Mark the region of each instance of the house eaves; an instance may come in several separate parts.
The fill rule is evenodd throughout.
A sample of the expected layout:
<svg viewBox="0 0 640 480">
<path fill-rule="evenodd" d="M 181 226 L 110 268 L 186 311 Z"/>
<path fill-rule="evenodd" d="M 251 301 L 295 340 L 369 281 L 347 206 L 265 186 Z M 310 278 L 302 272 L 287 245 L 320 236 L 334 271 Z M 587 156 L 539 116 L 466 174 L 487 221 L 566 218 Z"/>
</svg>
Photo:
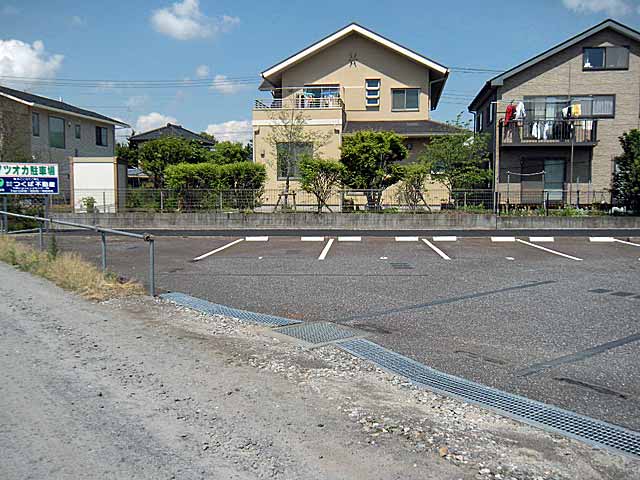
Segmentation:
<svg viewBox="0 0 640 480">
<path fill-rule="evenodd" d="M 469 106 L 469 111 L 475 111 L 478 105 L 487 93 L 491 92 L 494 88 L 504 85 L 505 80 L 531 67 L 592 36 L 606 29 L 611 29 L 618 33 L 634 40 L 640 42 L 640 32 L 630 28 L 612 19 L 607 19 L 600 23 L 577 35 L 520 64 L 488 80 L 481 90 L 476 96 Z"/>
<path fill-rule="evenodd" d="M 131 126 L 121 121 L 117 120 L 58 101 L 19 91 L 0 86 L 0 96 L 30 107 L 52 112 L 90 120 L 108 124 L 117 125 L 127 128 Z"/>
</svg>

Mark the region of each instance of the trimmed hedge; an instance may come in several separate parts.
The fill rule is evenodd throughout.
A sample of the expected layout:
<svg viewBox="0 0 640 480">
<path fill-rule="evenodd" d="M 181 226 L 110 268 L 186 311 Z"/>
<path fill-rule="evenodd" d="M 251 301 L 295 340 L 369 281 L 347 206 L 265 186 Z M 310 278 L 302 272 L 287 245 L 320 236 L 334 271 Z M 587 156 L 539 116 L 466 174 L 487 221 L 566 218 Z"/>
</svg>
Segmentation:
<svg viewBox="0 0 640 480">
<path fill-rule="evenodd" d="M 165 179 L 168 187 L 175 190 L 192 190 L 209 189 L 213 190 L 236 189 L 243 189 L 258 190 L 262 189 L 266 180 L 266 169 L 264 165 L 248 162 L 239 162 L 222 165 L 207 162 L 194 164 L 184 163 L 168 166 L 165 170 Z"/>
</svg>

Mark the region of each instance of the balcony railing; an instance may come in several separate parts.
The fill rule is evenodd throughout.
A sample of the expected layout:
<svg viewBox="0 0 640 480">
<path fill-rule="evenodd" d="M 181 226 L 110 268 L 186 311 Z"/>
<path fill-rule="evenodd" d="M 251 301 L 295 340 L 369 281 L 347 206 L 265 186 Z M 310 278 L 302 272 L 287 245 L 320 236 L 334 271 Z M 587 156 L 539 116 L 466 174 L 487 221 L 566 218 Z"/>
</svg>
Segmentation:
<svg viewBox="0 0 640 480">
<path fill-rule="evenodd" d="M 527 119 L 525 120 L 514 120 L 507 123 L 500 122 L 499 129 L 501 144 L 507 146 L 555 145 L 553 144 L 570 145 L 573 141 L 573 145 L 595 145 L 597 141 L 597 119 L 550 120 L 544 119 Z"/>
<path fill-rule="evenodd" d="M 254 110 L 287 109 L 341 109 L 344 107 L 344 103 L 340 97 L 325 97 L 323 98 L 298 96 L 294 98 L 278 99 L 280 98 L 268 99 L 257 99 L 254 103 Z"/>
</svg>

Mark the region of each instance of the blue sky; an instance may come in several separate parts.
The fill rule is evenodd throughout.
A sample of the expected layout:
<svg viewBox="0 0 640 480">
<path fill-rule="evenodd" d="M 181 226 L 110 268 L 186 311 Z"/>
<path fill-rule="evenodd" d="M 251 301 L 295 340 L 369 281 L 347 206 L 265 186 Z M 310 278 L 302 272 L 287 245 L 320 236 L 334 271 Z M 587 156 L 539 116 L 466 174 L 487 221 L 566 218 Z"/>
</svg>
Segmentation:
<svg viewBox="0 0 640 480">
<path fill-rule="evenodd" d="M 140 129 L 151 128 L 173 121 L 195 131 L 209 130 L 222 139 L 245 139 L 249 137 L 252 99 L 265 95 L 257 90 L 260 71 L 347 24 L 354 21 L 450 67 L 470 67 L 488 69 L 507 69 L 610 16 L 634 28 L 640 28 L 640 0 L 551 0 L 498 2 L 458 1 L 454 3 L 407 0 L 403 2 L 340 1 L 306 2 L 273 0 L 269 2 L 186 0 L 175 2 L 163 0 L 94 2 L 29 0 L 2 0 L 0 7 L 0 83 L 17 86 L 121 119 Z M 431 117 L 443 121 L 454 119 L 492 74 L 452 72 L 439 107 Z M 47 78 L 47 85 L 10 80 L 6 77 Z M 139 88 L 126 88 L 117 81 L 144 81 Z M 151 81 L 180 81 L 158 89 Z M 188 79 L 192 85 L 180 84 Z M 88 80 L 80 84 L 74 80 Z"/>
</svg>

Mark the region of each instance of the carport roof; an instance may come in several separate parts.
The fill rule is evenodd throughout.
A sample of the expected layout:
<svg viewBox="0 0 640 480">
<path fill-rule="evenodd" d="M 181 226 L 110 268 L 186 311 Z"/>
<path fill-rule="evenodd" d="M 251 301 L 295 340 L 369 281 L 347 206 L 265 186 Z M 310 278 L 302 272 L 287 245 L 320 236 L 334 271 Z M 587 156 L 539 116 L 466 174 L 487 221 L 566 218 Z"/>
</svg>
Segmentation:
<svg viewBox="0 0 640 480">
<path fill-rule="evenodd" d="M 392 131 L 400 135 L 411 137 L 418 137 L 464 133 L 469 131 L 446 123 L 429 120 L 413 120 L 411 121 L 347 121 L 345 125 L 344 134 L 352 134 L 361 131 Z"/>
</svg>

